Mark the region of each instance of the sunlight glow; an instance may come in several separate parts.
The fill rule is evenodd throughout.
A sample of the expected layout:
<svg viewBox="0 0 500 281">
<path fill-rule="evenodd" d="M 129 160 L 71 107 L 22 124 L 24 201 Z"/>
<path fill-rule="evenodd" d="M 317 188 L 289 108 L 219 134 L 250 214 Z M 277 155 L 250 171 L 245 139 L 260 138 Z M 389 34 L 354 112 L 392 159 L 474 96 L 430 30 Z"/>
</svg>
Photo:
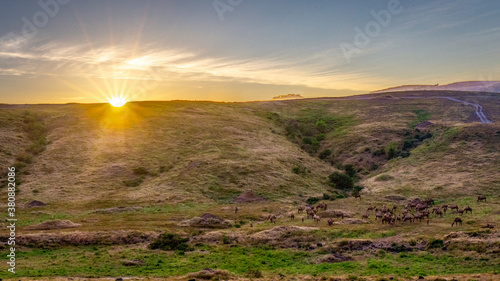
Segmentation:
<svg viewBox="0 0 500 281">
<path fill-rule="evenodd" d="M 121 96 L 115 96 L 111 98 L 110 97 L 109 102 L 110 104 L 115 107 L 121 107 L 127 103 L 127 101 L 125 97 Z"/>
</svg>

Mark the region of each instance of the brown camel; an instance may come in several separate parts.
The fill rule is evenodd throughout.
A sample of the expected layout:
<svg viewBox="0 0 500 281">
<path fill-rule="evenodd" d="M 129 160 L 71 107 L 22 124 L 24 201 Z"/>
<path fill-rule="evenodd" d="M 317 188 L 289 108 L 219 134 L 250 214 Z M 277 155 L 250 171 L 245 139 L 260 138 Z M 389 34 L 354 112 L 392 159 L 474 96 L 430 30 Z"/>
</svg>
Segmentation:
<svg viewBox="0 0 500 281">
<path fill-rule="evenodd" d="M 298 213 L 302 213 L 304 211 L 304 207 L 300 206 L 302 207 L 298 207 Z"/>
<path fill-rule="evenodd" d="M 294 220 L 295 217 L 292 211 L 289 215 L 290 219 L 293 220 Z"/>
<path fill-rule="evenodd" d="M 464 209 L 465 213 L 466 213 L 470 212 L 472 215 L 472 208 L 470 206 L 466 206 Z"/>
<path fill-rule="evenodd" d="M 486 196 L 478 196 L 477 201 L 477 202 L 482 201 L 486 202 Z"/>
<path fill-rule="evenodd" d="M 236 215 L 237 211 L 238 213 L 238 209 L 237 205 L 234 209 Z"/>
<path fill-rule="evenodd" d="M 458 217 L 456 217 L 451 226 L 452 226 L 452 228 L 455 223 L 458 227 L 458 224 L 462 225 L 462 219 Z"/>
<path fill-rule="evenodd" d="M 333 218 L 329 218 L 328 221 L 328 226 L 332 226 L 334 221 Z"/>
<path fill-rule="evenodd" d="M 317 215 L 315 215 L 314 214 L 313 219 L 316 223 L 319 223 L 321 219 L 321 217 Z"/>
</svg>

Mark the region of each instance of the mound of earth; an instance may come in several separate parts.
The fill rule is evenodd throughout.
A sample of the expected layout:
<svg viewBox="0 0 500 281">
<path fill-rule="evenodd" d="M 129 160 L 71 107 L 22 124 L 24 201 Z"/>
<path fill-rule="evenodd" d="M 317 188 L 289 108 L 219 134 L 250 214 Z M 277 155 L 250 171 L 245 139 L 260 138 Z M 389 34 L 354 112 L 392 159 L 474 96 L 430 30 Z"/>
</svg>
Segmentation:
<svg viewBox="0 0 500 281">
<path fill-rule="evenodd" d="M 344 256 L 342 253 L 336 252 L 334 253 L 319 257 L 316 261 L 317 264 L 322 263 L 334 263 L 347 261 L 352 260 L 352 259 L 353 258 Z"/>
<path fill-rule="evenodd" d="M 317 214 L 322 218 L 332 218 L 345 217 L 349 218 L 353 217 L 354 213 L 352 212 L 347 211 L 343 210 L 330 209 L 319 213 Z"/>
<path fill-rule="evenodd" d="M 368 223 L 364 220 L 353 218 L 346 218 L 348 219 L 344 219 L 338 222 L 338 224 L 364 224 Z"/>
<path fill-rule="evenodd" d="M 234 201 L 236 203 L 241 203 L 260 202 L 265 201 L 265 198 L 262 197 L 256 194 L 252 191 L 245 191 L 245 192 L 238 196 Z"/>
<path fill-rule="evenodd" d="M 402 196 L 398 195 L 388 195 L 384 197 L 385 199 L 393 201 L 401 201 L 406 200 L 406 198 Z"/>
<path fill-rule="evenodd" d="M 28 208 L 42 207 L 48 205 L 40 201 L 35 200 L 33 201 L 32 201 L 28 203 L 23 207 Z"/>
<path fill-rule="evenodd" d="M 189 279 L 192 278 L 192 279 L 215 280 L 220 280 L 218 279 L 225 280 L 230 280 L 228 279 L 235 277 L 226 270 L 214 269 L 207 268 L 200 271 L 193 273 L 187 274 L 185 277 Z"/>
<path fill-rule="evenodd" d="M 38 224 L 26 227 L 26 229 L 31 230 L 45 230 L 58 229 L 62 229 L 80 227 L 81 225 L 82 224 L 77 224 L 72 222 L 68 220 L 49 220 Z"/>
<path fill-rule="evenodd" d="M 428 121 L 423 121 L 425 122 L 422 122 L 416 125 L 415 128 L 416 129 L 420 130 L 420 131 L 424 130 L 429 127 L 433 125 L 434 124 Z"/>
<path fill-rule="evenodd" d="M 139 207 L 115 207 L 111 208 L 103 209 L 98 209 L 94 211 L 94 213 L 105 214 L 114 214 L 123 212 L 127 212 L 136 211 L 142 209 Z"/>
<path fill-rule="evenodd" d="M 180 226 L 191 226 L 198 227 L 219 228 L 227 228 L 231 227 L 232 223 L 232 221 L 223 219 L 219 217 L 209 213 L 205 213 L 200 217 L 194 217 L 191 219 L 183 221 L 178 224 Z"/>
<path fill-rule="evenodd" d="M 249 237 L 260 240 L 275 240 L 283 238 L 285 236 L 287 236 L 294 232 L 308 232 L 313 230 L 317 230 L 319 228 L 311 227 L 288 226 L 276 226 L 271 229 L 265 230 L 253 234 Z"/>
<path fill-rule="evenodd" d="M 247 236 L 245 233 L 236 231 L 212 231 L 206 233 L 202 235 L 194 236 L 190 238 L 190 243 L 193 244 L 200 243 L 204 243 L 215 244 L 220 242 L 223 241 L 223 238 L 227 239 L 231 242 L 235 242 L 239 244 L 245 242 Z"/>
</svg>

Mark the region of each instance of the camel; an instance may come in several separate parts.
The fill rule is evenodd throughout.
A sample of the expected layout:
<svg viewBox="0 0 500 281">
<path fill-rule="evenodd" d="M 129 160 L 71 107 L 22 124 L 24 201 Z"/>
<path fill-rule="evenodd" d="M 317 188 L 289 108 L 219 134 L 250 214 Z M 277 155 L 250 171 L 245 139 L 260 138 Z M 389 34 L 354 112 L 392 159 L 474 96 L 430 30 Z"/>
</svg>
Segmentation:
<svg viewBox="0 0 500 281">
<path fill-rule="evenodd" d="M 367 209 L 367 212 L 375 209 L 373 206 L 369 206 Z"/>
<path fill-rule="evenodd" d="M 359 198 L 361 201 L 361 195 L 359 193 L 355 193 L 357 194 L 354 194 L 354 198 Z"/>
<path fill-rule="evenodd" d="M 410 215 L 405 215 L 403 218 L 403 222 L 404 222 L 408 221 L 413 222 L 414 218 Z"/>
<path fill-rule="evenodd" d="M 302 220 L 302 224 L 304 222 L 305 218 L 303 216 L 301 220 Z"/>
<path fill-rule="evenodd" d="M 328 226 L 332 226 L 334 221 L 333 218 L 329 218 L 328 221 Z"/>
<path fill-rule="evenodd" d="M 289 216 L 291 220 L 294 220 L 295 217 L 292 211 L 290 214 L 289 212 Z"/>
<path fill-rule="evenodd" d="M 452 226 L 452 228 L 455 223 L 458 227 L 458 224 L 462 225 L 462 219 L 458 217 L 456 217 L 451 226 Z"/>
<path fill-rule="evenodd" d="M 316 215 L 315 216 L 314 214 L 313 219 L 316 223 L 319 223 L 321 219 L 320 216 Z"/>
<path fill-rule="evenodd" d="M 459 209 L 457 205 L 453 204 L 451 205 L 449 205 L 449 207 L 452 211 L 454 208 L 457 212 L 458 210 Z"/>
<path fill-rule="evenodd" d="M 276 216 L 271 214 L 271 215 L 268 216 L 268 220 L 272 223 L 276 223 L 276 218 L 277 220 Z"/>
<path fill-rule="evenodd" d="M 302 213 L 303 212 L 305 208 L 301 206 L 302 207 L 298 207 L 298 213 Z"/>
<path fill-rule="evenodd" d="M 435 215 L 438 216 L 438 215 L 442 217 L 443 215 L 443 211 L 439 209 L 435 212 Z"/>
<path fill-rule="evenodd" d="M 472 208 L 470 206 L 466 206 L 464 209 L 465 213 L 466 213 L 470 212 L 472 215 Z"/>
<path fill-rule="evenodd" d="M 368 219 L 369 218 L 369 214 L 367 212 L 366 214 L 362 215 L 362 219 Z"/>
<path fill-rule="evenodd" d="M 383 218 L 382 213 L 378 212 L 375 214 L 375 218 L 377 221 L 377 218 L 382 218 L 382 216 Z"/>
<path fill-rule="evenodd" d="M 478 196 L 477 201 L 477 202 L 482 201 L 486 202 L 486 196 Z"/>
<path fill-rule="evenodd" d="M 443 213 L 447 213 L 446 212 L 448 208 L 448 205 L 447 204 L 443 204 L 445 205 L 442 205 Z"/>
<path fill-rule="evenodd" d="M 237 211 L 238 213 L 238 209 L 237 205 L 234 209 L 236 215 Z"/>
<path fill-rule="evenodd" d="M 461 215 L 463 215 L 464 211 L 464 209 L 459 209 L 461 210 L 457 210 L 457 213 Z"/>
</svg>

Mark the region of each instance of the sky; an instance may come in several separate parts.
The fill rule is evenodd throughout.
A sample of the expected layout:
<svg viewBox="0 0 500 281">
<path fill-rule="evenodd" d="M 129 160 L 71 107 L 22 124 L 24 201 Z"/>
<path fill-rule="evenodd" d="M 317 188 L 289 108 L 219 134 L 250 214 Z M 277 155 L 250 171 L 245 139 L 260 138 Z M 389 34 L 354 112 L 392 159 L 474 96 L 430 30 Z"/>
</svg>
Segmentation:
<svg viewBox="0 0 500 281">
<path fill-rule="evenodd" d="M 277 95 L 299 94 L 307 98 L 355 95 L 399 85 L 449 83 L 461 81 L 500 80 L 500 1 L 474 0 L 337 0 L 150 0 L 0 0 L 0 103 L 100 103 L 119 95 L 129 100 L 189 100 L 238 101 L 268 100 Z"/>
</svg>

